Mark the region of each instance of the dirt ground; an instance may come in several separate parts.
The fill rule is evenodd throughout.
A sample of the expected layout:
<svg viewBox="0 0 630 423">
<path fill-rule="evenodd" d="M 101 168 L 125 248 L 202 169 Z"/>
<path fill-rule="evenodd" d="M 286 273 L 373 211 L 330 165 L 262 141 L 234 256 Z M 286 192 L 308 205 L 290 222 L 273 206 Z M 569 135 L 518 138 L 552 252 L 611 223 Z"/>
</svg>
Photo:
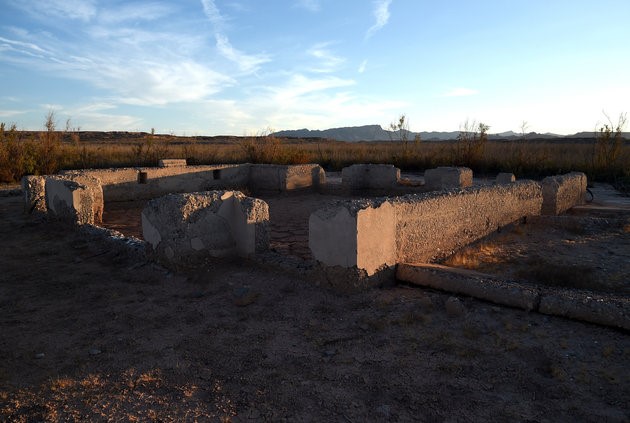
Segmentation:
<svg viewBox="0 0 630 423">
<path fill-rule="evenodd" d="M 215 261 L 207 266 L 174 273 L 152 263 L 137 260 L 58 225 L 34 221 L 22 213 L 21 197 L 0 195 L 0 421 L 323 421 L 346 422 L 383 421 L 599 421 L 622 422 L 630 420 L 630 334 L 614 329 L 499 306 L 464 297 L 456 299 L 444 293 L 401 285 L 344 296 L 318 287 L 298 276 L 243 260 Z M 599 253 L 615 256 L 627 266 L 629 233 L 620 227 L 611 243 L 602 238 Z"/>
<path fill-rule="evenodd" d="M 544 285 L 587 289 L 600 292 L 617 294 L 630 297 L 630 197 L 620 196 L 610 185 L 599 184 L 590 190 L 595 196 L 591 202 L 574 208 L 560 216 L 541 216 L 528 219 L 525 223 L 518 222 L 461 250 L 443 262 L 447 266 L 468 268 L 512 280 L 523 280 Z"/>
</svg>

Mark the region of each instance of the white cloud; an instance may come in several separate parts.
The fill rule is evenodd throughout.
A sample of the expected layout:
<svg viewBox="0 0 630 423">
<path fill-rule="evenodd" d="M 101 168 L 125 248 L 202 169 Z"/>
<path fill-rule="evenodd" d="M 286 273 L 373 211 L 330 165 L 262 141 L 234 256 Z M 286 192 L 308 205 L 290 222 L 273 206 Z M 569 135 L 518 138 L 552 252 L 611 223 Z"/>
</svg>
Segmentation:
<svg viewBox="0 0 630 423">
<path fill-rule="evenodd" d="M 36 57 L 43 57 L 47 53 L 44 49 L 33 43 L 27 42 L 18 41 L 0 37 L 0 51 L 10 51 Z"/>
<path fill-rule="evenodd" d="M 25 113 L 25 111 L 19 110 L 0 110 L 0 117 L 4 118 L 16 116 L 21 114 Z"/>
<path fill-rule="evenodd" d="M 294 74 L 284 86 L 278 87 L 269 87 L 268 89 L 274 93 L 275 100 L 281 103 L 285 104 L 299 97 L 326 90 L 354 85 L 355 81 L 332 76 L 321 78 L 312 78 L 299 74 Z"/>
<path fill-rule="evenodd" d="M 85 77 L 102 88 L 112 89 L 118 95 L 117 102 L 140 105 L 162 105 L 170 103 L 198 101 L 217 93 L 226 86 L 233 85 L 234 80 L 199 63 L 185 60 L 177 63 L 166 63 L 147 61 L 140 61 L 132 63 L 121 63 L 95 62 L 94 73 Z"/>
<path fill-rule="evenodd" d="M 368 30 L 366 34 L 366 39 L 371 37 L 373 34 L 381 29 L 388 23 L 390 16 L 389 7 L 392 1 L 393 0 L 376 0 L 374 4 L 373 14 L 375 18 L 375 23 Z"/>
<path fill-rule="evenodd" d="M 368 61 L 366 58 L 365 60 L 363 60 L 359 66 L 358 71 L 358 73 L 364 73 L 366 69 Z"/>
<path fill-rule="evenodd" d="M 60 18 L 64 20 L 69 19 L 79 20 L 87 22 L 91 20 L 97 14 L 96 0 L 15 0 L 11 1 L 12 5 L 26 12 L 32 16 L 39 18 Z"/>
<path fill-rule="evenodd" d="M 214 1 L 215 0 L 201 0 L 201 1 L 205 15 L 214 26 L 216 31 L 222 30 L 223 25 L 225 21 Z"/>
<path fill-rule="evenodd" d="M 329 43 L 318 43 L 309 49 L 306 53 L 319 60 L 318 66 L 314 67 L 311 71 L 316 72 L 327 73 L 335 71 L 339 66 L 345 62 L 344 58 L 335 55 L 328 49 Z"/>
<path fill-rule="evenodd" d="M 161 3 L 141 3 L 137 4 L 124 4 L 114 9 L 107 9 L 98 14 L 98 19 L 100 22 L 109 24 L 116 23 L 120 23 L 128 21 L 152 21 L 167 16 L 173 12 L 173 8 Z"/>
<path fill-rule="evenodd" d="M 463 88 L 454 88 L 442 95 L 445 97 L 456 97 L 469 96 L 478 94 L 478 91 L 473 89 Z"/>
<path fill-rule="evenodd" d="M 320 2 L 317 0 L 297 0 L 294 6 L 297 7 L 305 9 L 312 12 L 316 12 L 320 10 L 321 8 Z"/>
<path fill-rule="evenodd" d="M 216 41 L 216 46 L 219 53 L 227 59 L 237 64 L 240 71 L 246 74 L 257 72 L 261 64 L 265 63 L 270 61 L 270 57 L 266 54 L 247 54 L 233 47 L 228 37 L 224 32 L 224 28 L 225 18 L 221 13 L 213 0 L 201 0 L 205 15 L 214 27 L 214 33 Z"/>
<path fill-rule="evenodd" d="M 245 73 L 255 73 L 260 67 L 260 65 L 270 61 L 270 59 L 266 54 L 250 55 L 246 54 L 234 48 L 227 37 L 218 33 L 215 35 L 216 41 L 216 46 L 220 54 L 229 60 L 237 64 L 240 70 Z"/>
</svg>

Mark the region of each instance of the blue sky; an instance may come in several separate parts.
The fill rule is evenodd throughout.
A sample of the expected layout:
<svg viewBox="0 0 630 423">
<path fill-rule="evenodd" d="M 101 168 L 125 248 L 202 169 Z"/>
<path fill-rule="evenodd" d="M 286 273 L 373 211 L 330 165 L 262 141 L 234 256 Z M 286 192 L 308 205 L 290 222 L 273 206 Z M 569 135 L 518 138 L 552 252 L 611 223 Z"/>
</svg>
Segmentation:
<svg viewBox="0 0 630 423">
<path fill-rule="evenodd" d="M 321 129 L 377 123 L 385 127 L 404 112 L 413 131 L 455 131 L 467 120 L 488 123 L 492 132 L 518 131 L 525 120 L 529 131 L 564 133 L 591 130 L 604 119 L 603 110 L 613 118 L 630 109 L 630 0 L 488 0 L 484 1 L 364 0 L 184 0 L 180 1 L 2 0 L 0 19 L 0 121 L 17 124 L 20 129 L 41 129 L 48 110 L 54 110 L 61 128 L 69 118 L 72 126 L 87 130 L 155 131 L 180 135 L 248 135 L 270 129 Z"/>
</svg>

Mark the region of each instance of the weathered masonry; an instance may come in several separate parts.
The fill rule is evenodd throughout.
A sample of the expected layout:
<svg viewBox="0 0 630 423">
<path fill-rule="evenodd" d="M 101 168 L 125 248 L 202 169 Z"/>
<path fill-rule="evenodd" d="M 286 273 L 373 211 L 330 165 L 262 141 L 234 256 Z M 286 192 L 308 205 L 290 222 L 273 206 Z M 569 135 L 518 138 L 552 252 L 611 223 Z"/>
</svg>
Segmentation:
<svg viewBox="0 0 630 423">
<path fill-rule="evenodd" d="M 403 262 L 426 262 L 445 257 L 455 250 L 523 217 L 540 214 L 543 201 L 541 185 L 532 181 L 521 181 L 513 184 L 471 188 L 375 200 L 348 200 L 311 214 L 309 225 L 309 245 L 316 259 L 329 266 L 354 267 L 365 270 L 369 276 L 384 268 Z"/>
</svg>

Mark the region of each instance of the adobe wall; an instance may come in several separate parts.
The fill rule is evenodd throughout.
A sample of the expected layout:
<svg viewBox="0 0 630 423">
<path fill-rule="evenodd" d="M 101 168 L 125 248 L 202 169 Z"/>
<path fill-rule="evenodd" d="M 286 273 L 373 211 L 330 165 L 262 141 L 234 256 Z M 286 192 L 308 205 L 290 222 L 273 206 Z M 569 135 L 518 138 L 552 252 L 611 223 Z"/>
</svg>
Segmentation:
<svg viewBox="0 0 630 423">
<path fill-rule="evenodd" d="M 177 264 L 192 262 L 210 256 L 215 257 L 238 256 L 247 257 L 267 250 L 269 243 L 268 227 L 269 217 L 268 205 L 263 200 L 247 197 L 237 191 L 209 191 L 201 192 L 169 195 L 149 201 L 142 213 L 142 221 L 143 237 L 151 247 L 152 254 L 163 262 Z"/>
<path fill-rule="evenodd" d="M 532 181 L 523 181 L 507 185 L 476 187 L 466 189 L 406 196 L 390 199 L 341 201 L 335 205 L 314 212 L 309 218 L 309 245 L 315 259 L 329 266 L 355 267 L 365 270 L 369 276 L 381 269 L 402 262 L 427 262 L 450 255 L 453 251 L 525 216 L 540 214 L 542 203 L 541 185 Z"/>
<path fill-rule="evenodd" d="M 581 172 L 572 172 L 567 174 L 547 177 L 541 183 L 542 187 L 543 199 L 542 214 L 547 215 L 556 215 L 561 214 L 576 205 L 583 204 L 585 201 L 587 185 L 587 178 L 585 174 Z"/>
<path fill-rule="evenodd" d="M 400 169 L 388 164 L 356 164 L 342 168 L 342 185 L 347 188 L 352 189 L 384 189 L 391 188 L 397 185 L 400 179 Z"/>
</svg>

